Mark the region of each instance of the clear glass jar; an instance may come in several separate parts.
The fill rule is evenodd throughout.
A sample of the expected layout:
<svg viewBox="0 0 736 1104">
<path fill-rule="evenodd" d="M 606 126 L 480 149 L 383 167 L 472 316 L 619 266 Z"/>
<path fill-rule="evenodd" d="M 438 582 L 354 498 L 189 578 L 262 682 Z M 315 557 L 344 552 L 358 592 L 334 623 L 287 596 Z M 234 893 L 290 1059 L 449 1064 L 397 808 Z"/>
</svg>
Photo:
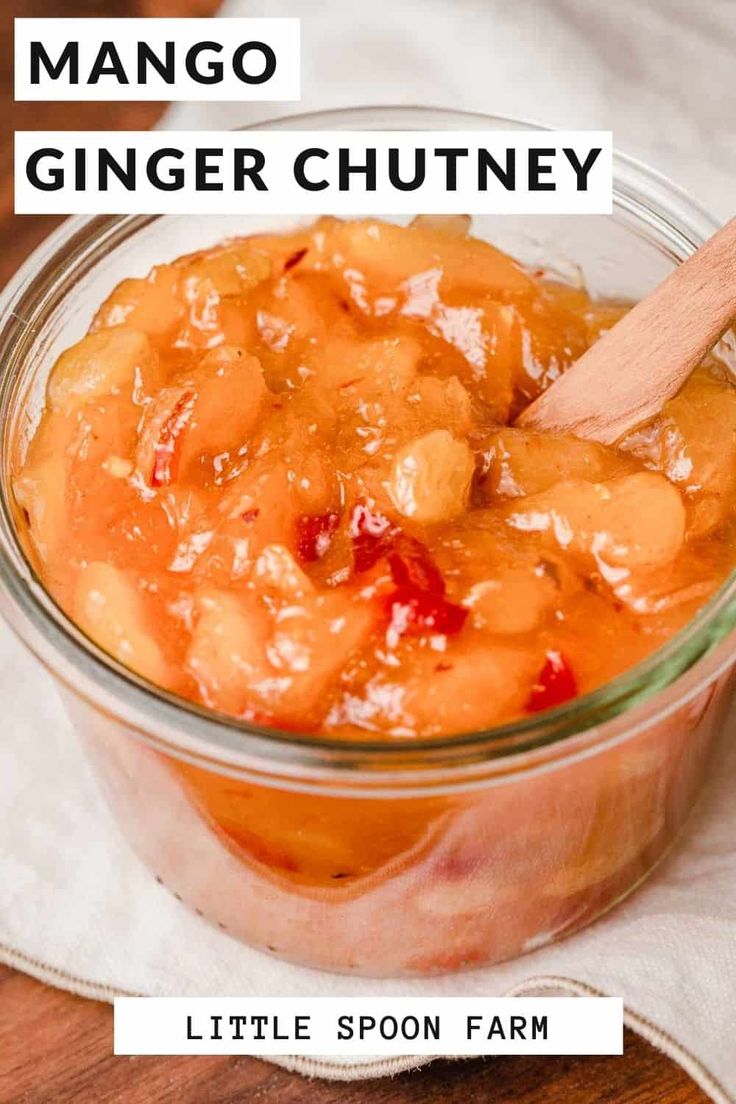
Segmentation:
<svg viewBox="0 0 736 1104">
<path fill-rule="evenodd" d="M 613 682 L 554 711 L 485 732 L 400 746 L 299 736 L 226 720 L 150 686 L 95 647 L 62 613 L 38 581 L 21 548 L 9 480 L 10 465 L 32 433 L 54 356 L 83 334 L 97 305 L 120 279 L 233 234 L 294 225 L 293 219 L 98 216 L 69 220 L 40 247 L 7 287 L 0 303 L 0 407 L 3 437 L 0 533 L 0 604 L 5 617 L 55 677 L 126 834 L 159 879 L 191 906 L 252 945 L 314 967 L 372 975 L 427 973 L 506 959 L 584 926 L 627 894 L 666 852 L 692 807 L 732 691 L 736 583 L 730 580 L 692 622 L 661 650 Z M 605 295 L 641 296 L 715 229 L 714 223 L 672 184 L 631 160 L 615 157 L 615 207 L 613 216 L 476 218 L 473 229 L 527 262 L 551 264 Z M 275 128 L 490 130 L 524 126 L 511 120 L 423 109 L 365 108 L 275 121 Z"/>
</svg>

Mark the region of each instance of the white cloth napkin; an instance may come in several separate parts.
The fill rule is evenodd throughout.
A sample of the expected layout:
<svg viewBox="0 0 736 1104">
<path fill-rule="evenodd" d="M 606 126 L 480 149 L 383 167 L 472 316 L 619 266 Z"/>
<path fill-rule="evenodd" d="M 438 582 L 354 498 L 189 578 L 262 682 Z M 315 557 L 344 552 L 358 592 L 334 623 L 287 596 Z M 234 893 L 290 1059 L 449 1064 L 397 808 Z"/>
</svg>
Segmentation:
<svg viewBox="0 0 736 1104">
<path fill-rule="evenodd" d="M 728 747 L 681 844 L 643 890 L 593 927 L 567 941 L 501 966 L 432 980 L 373 981 L 316 973 L 261 956 L 192 914 L 153 879 L 129 851 L 101 799 L 49 679 L 5 631 L 0 634 L 0 677 L 5 705 L 0 754 L 0 958 L 49 982 L 103 1000 L 122 992 L 161 995 L 320 995 L 441 994 L 494 995 L 551 989 L 624 996 L 628 1023 L 684 1065 L 714 1101 L 736 1101 L 736 1055 L 732 1035 L 736 1002 L 736 747 Z M 621 0 L 614 5 L 575 0 L 427 0 L 357 3 L 352 0 L 230 1 L 225 14 L 300 15 L 303 21 L 303 109 L 371 103 L 417 103 L 509 114 L 567 127 L 612 128 L 616 144 L 670 174 L 722 218 L 734 213 L 733 183 L 736 178 L 736 7 L 731 0 Z M 288 105 L 179 105 L 169 112 L 164 125 L 185 128 L 233 126 L 289 111 Z M 282 1062 L 307 1073 L 346 1078 L 372 1076 L 418 1064 L 414 1061 L 294 1059 Z"/>
</svg>

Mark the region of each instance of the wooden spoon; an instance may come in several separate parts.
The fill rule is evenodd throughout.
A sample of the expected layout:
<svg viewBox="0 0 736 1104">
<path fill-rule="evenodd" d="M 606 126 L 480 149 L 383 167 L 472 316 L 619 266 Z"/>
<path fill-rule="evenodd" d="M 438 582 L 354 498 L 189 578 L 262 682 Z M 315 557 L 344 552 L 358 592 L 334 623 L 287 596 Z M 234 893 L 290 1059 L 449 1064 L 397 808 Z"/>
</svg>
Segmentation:
<svg viewBox="0 0 736 1104">
<path fill-rule="evenodd" d="M 525 428 L 578 436 L 610 445 L 660 411 L 666 400 L 676 394 L 692 371 L 736 318 L 736 221 L 735 217 L 667 277 L 665 281 L 636 305 L 521 414 L 516 424 Z"/>
</svg>

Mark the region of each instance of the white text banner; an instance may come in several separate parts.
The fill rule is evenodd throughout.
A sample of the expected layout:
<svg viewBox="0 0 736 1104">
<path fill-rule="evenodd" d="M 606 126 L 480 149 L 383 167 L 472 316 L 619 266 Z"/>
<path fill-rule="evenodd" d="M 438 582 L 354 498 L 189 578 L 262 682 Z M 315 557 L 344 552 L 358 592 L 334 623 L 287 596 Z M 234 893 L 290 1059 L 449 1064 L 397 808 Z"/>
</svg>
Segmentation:
<svg viewBox="0 0 736 1104">
<path fill-rule="evenodd" d="M 78 101 L 294 101 L 300 99 L 300 21 L 296 18 L 139 18 L 16 18 L 15 23 L 15 100 Z"/>
<path fill-rule="evenodd" d="M 610 132 L 582 131 L 403 132 L 255 131 L 233 132 L 17 132 L 15 147 L 15 209 L 18 214 L 325 214 L 494 213 L 501 214 L 607 214 L 612 210 L 612 145 Z"/>
<path fill-rule="evenodd" d="M 327 997 L 321 998 L 121 998 L 115 999 L 114 1052 L 119 1055 L 237 1054 L 249 1055 L 488 1055 L 492 1054 L 613 1055 L 623 1054 L 623 1001 L 619 998 L 556 997 L 536 998 L 348 998 Z"/>
</svg>

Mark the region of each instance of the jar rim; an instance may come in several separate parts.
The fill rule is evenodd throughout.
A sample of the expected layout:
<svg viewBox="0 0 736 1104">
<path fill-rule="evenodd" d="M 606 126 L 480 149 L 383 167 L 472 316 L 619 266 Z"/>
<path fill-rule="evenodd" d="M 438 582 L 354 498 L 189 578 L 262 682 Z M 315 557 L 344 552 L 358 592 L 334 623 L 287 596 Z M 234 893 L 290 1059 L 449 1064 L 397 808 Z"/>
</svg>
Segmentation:
<svg viewBox="0 0 736 1104">
<path fill-rule="evenodd" d="M 627 737 L 620 720 L 641 705 L 650 714 L 655 696 L 671 688 L 711 653 L 720 654 L 718 646 L 736 625 L 736 572 L 732 573 L 689 623 L 649 656 L 604 685 L 548 712 L 479 731 L 412 741 L 352 740 L 273 729 L 219 714 L 148 683 L 102 651 L 77 628 L 46 591 L 24 553 L 13 520 L 7 466 L 11 452 L 7 435 L 12 418 L 3 418 L 5 468 L 0 489 L 0 586 L 3 612 L 13 628 L 49 669 L 78 696 L 121 720 L 147 742 L 169 753 L 215 769 L 268 771 L 269 766 L 288 776 L 339 771 L 342 776 L 363 773 L 370 783 L 388 773 L 395 777 L 452 769 L 518 771 L 531 763 L 578 754 L 583 745 Z M 5 366 L 0 379 L 0 402 L 6 415 L 12 408 L 11 354 L 28 322 L 13 308 L 23 299 L 41 302 L 52 287 L 60 251 L 69 262 L 94 244 L 97 249 L 156 220 L 157 216 L 78 216 L 64 222 L 27 259 L 0 295 L 0 352 Z M 614 151 L 614 207 L 653 221 L 671 244 L 675 259 L 688 255 L 718 226 L 679 186 L 635 159 Z M 357 107 L 280 116 L 242 129 L 376 129 L 420 129 L 479 128 L 506 124 L 513 129 L 548 129 L 533 123 L 502 116 L 425 107 L 390 105 Z"/>
</svg>

